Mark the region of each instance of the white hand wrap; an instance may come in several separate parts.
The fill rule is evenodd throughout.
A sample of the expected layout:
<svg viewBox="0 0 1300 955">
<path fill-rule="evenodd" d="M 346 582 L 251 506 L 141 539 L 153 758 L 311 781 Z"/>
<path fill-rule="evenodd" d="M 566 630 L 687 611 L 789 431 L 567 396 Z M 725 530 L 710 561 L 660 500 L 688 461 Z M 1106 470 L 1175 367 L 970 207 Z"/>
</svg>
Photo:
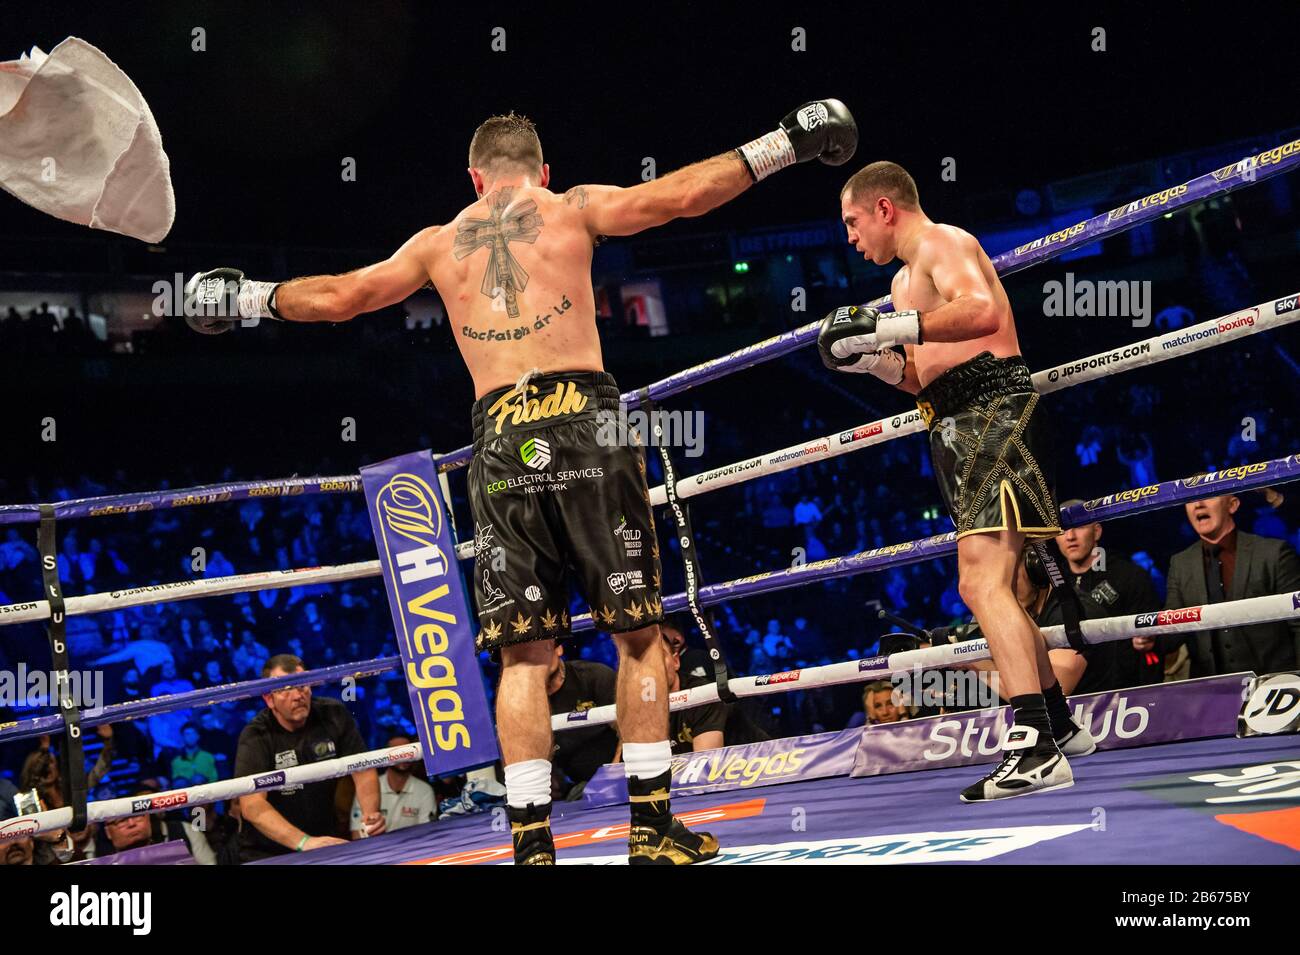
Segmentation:
<svg viewBox="0 0 1300 955">
<path fill-rule="evenodd" d="M 240 317 L 248 319 L 278 318 L 273 312 L 270 303 L 274 291 L 279 283 L 249 280 L 245 279 L 239 283 L 238 304 Z"/>
<path fill-rule="evenodd" d="M 785 130 L 778 129 L 740 147 L 739 150 L 756 182 L 796 162 L 795 151 Z"/>
<path fill-rule="evenodd" d="M 906 310 L 879 316 L 876 327 L 876 337 L 879 347 L 883 348 L 894 345 L 919 344 L 921 339 L 919 319 L 919 312 L 915 310 Z"/>
</svg>

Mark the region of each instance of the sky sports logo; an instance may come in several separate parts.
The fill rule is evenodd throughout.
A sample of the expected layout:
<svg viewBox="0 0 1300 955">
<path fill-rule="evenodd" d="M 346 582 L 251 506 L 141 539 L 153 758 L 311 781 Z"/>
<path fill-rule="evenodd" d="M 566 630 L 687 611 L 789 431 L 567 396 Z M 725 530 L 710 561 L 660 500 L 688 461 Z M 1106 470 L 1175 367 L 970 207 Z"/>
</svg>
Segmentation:
<svg viewBox="0 0 1300 955">
<path fill-rule="evenodd" d="M 1134 619 L 1134 626 L 1140 628 L 1201 621 L 1201 614 L 1203 607 L 1194 607 L 1137 614 Z"/>
<path fill-rule="evenodd" d="M 800 678 L 801 670 L 794 670 L 775 674 L 763 675 L 755 677 L 755 685 L 760 686 L 777 685 L 787 683 L 797 682 Z"/>
<path fill-rule="evenodd" d="M 1295 295 L 1278 300 L 1274 304 L 1275 314 L 1281 315 L 1294 311 L 1300 306 L 1300 295 Z"/>
<path fill-rule="evenodd" d="M 138 813 L 156 811 L 186 804 L 188 803 L 188 793 L 182 791 L 147 798 L 137 799 L 132 802 L 132 813 Z"/>
<path fill-rule="evenodd" d="M 883 426 L 879 422 L 869 425 L 860 427 L 850 431 L 840 432 L 839 439 L 840 444 L 847 444 L 870 437 L 881 434 L 883 430 Z"/>
</svg>

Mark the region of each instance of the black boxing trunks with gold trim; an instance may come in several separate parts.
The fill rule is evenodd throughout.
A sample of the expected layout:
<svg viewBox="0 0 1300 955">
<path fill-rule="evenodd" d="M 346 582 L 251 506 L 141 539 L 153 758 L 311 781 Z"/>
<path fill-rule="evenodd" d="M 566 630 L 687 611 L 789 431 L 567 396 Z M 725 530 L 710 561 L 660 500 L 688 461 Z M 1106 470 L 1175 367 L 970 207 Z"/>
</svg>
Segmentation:
<svg viewBox="0 0 1300 955">
<path fill-rule="evenodd" d="M 968 534 L 1018 529 L 1030 539 L 1046 539 L 1060 534 L 1059 511 L 1055 498 L 1055 476 L 1050 429 L 1023 357 L 996 358 L 986 351 L 946 371 L 919 392 L 916 402 L 929 431 L 932 466 L 959 538 Z"/>
<path fill-rule="evenodd" d="M 474 450 L 468 477 L 470 507 L 475 525 L 475 594 L 480 627 L 479 650 L 569 636 L 569 582 L 574 581 L 590 607 L 597 630 L 627 632 L 662 621 L 660 562 L 645 473 L 644 449 L 619 410 L 619 391 L 613 377 L 603 372 L 542 373 L 526 378 L 523 388 L 501 389 L 478 400 L 473 408 Z"/>
</svg>

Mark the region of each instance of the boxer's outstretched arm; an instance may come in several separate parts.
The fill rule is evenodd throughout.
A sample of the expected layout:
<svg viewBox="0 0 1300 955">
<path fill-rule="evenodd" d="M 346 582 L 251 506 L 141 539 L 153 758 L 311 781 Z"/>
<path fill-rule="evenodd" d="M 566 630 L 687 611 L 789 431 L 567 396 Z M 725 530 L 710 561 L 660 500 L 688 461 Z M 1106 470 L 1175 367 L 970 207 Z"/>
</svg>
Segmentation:
<svg viewBox="0 0 1300 955">
<path fill-rule="evenodd" d="M 931 311 L 922 312 L 920 320 L 922 342 L 960 342 L 989 335 L 997 330 L 999 318 L 994 294 L 979 265 L 980 246 L 975 238 L 967 234 L 935 229 L 935 234 L 927 238 L 922 269 L 930 275 L 936 289 L 947 303 Z"/>
<path fill-rule="evenodd" d="M 299 278 L 280 284 L 275 290 L 275 308 L 284 320 L 300 322 L 343 322 L 365 312 L 371 312 L 402 301 L 429 282 L 428 264 L 431 259 L 430 246 L 440 227 L 434 226 L 417 233 L 385 261 L 340 275 Z"/>
<path fill-rule="evenodd" d="M 583 210 L 590 235 L 631 235 L 681 217 L 699 216 L 735 198 L 751 185 L 788 166 L 817 159 L 829 165 L 839 165 L 849 160 L 855 152 L 858 136 L 856 124 L 848 108 L 839 100 L 829 99 L 807 103 L 783 117 L 777 129 L 727 153 L 697 163 L 650 182 L 628 188 L 605 186 L 578 186 L 565 194 L 565 201 Z"/>
<path fill-rule="evenodd" d="M 579 185 L 564 193 L 565 202 L 583 212 L 590 235 L 627 236 L 664 224 L 677 218 L 698 216 L 722 205 L 744 192 L 754 181 L 738 153 L 733 151 L 691 165 L 649 182 L 626 188 L 603 185 Z"/>
</svg>

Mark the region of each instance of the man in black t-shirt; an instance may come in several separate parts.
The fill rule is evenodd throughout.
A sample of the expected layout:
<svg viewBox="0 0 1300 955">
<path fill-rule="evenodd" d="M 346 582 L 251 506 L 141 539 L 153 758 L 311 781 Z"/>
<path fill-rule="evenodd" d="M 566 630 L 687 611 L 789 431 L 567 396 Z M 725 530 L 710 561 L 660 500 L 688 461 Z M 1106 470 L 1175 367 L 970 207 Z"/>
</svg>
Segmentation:
<svg viewBox="0 0 1300 955">
<path fill-rule="evenodd" d="M 678 755 L 699 751 L 719 748 L 726 745 L 727 706 L 721 702 L 714 702 L 689 709 L 670 713 L 669 736 L 673 754 Z M 681 688 L 677 675 L 677 657 L 669 654 L 669 678 L 670 692 L 676 692 Z"/>
<path fill-rule="evenodd" d="M 1103 531 L 1101 523 L 1094 522 L 1065 530 L 1056 540 L 1069 566 L 1072 581 L 1080 593 L 1090 598 L 1102 611 L 1098 616 L 1127 616 L 1161 609 L 1160 599 L 1149 575 L 1135 563 L 1099 546 Z M 1161 683 L 1164 678 L 1163 656 L 1155 639 L 1148 637 L 1134 637 L 1130 640 L 1112 643 L 1113 668 L 1112 681 L 1115 688 Z M 1064 508 L 1080 501 L 1066 501 Z"/>
<path fill-rule="evenodd" d="M 290 686 L 262 695 L 267 707 L 240 732 L 233 775 L 238 778 L 365 752 L 366 747 L 347 708 L 340 702 L 329 698 L 313 698 L 310 687 Z M 336 779 L 241 796 L 240 805 L 245 824 L 240 834 L 240 861 L 245 862 L 293 851 L 303 851 L 347 842 L 335 835 L 338 825 L 334 807 Z M 364 769 L 352 774 L 368 835 L 378 835 L 384 828 L 376 769 Z M 303 660 L 288 653 L 270 657 L 262 669 L 262 677 L 283 676 L 303 671 Z"/>
<path fill-rule="evenodd" d="M 562 642 L 556 641 L 548 675 L 547 690 L 551 715 L 572 713 L 615 703 L 617 675 L 613 669 L 598 662 L 582 660 L 564 661 Z M 600 767 L 615 760 L 619 743 L 615 723 L 561 731 L 554 735 L 554 751 L 551 758 L 553 769 L 563 775 L 562 798 L 575 799 Z"/>
<path fill-rule="evenodd" d="M 669 737 L 674 755 L 770 739 L 769 735 L 746 714 L 741 705 L 734 706 L 716 702 L 682 711 L 670 712 Z M 685 641 L 680 629 L 670 620 L 660 625 L 666 655 L 669 690 L 673 694 L 685 688 L 713 683 L 712 664 L 708 665 L 706 673 L 683 676 L 683 660 L 693 651 L 678 648 L 685 648 Z"/>
</svg>

